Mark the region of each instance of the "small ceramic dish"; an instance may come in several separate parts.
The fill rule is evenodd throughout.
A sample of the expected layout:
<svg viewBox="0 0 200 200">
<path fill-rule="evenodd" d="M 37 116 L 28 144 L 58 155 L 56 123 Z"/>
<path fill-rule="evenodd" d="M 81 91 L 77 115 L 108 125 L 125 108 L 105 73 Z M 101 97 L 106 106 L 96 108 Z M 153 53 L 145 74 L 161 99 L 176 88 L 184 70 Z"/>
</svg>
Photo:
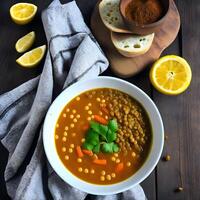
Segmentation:
<svg viewBox="0 0 200 200">
<path fill-rule="evenodd" d="M 134 85 L 120 79 L 109 77 L 100 77 L 96 78 L 77 82 L 63 91 L 55 100 L 49 109 L 47 114 L 45 120 L 43 128 L 43 139 L 44 149 L 47 156 L 48 160 L 55 171 L 65 182 L 74 187 L 80 190 L 91 194 L 100 195 L 106 195 L 115 194 L 127 190 L 140 183 L 152 172 L 159 160 L 162 152 L 164 141 L 164 131 L 162 119 L 158 110 L 156 106 L 150 98 L 140 89 Z M 67 104 L 75 97 L 86 91 L 97 88 L 111 88 L 116 89 L 128 94 L 133 97 L 142 104 L 148 114 L 152 127 L 153 136 L 151 149 L 147 158 L 145 162 L 142 166 L 137 172 L 127 179 L 121 182 L 115 184 L 107 185 L 99 185 L 90 183 L 82 180 L 71 173 L 64 165 L 60 159 L 57 153 L 54 137 L 55 135 L 55 129 L 58 118 L 61 112 L 65 106 Z"/>
<path fill-rule="evenodd" d="M 161 18 L 157 21 L 153 23 L 145 25 L 139 25 L 137 24 L 133 21 L 127 18 L 126 13 L 126 9 L 129 4 L 132 0 L 121 0 L 120 3 L 120 12 L 125 24 L 130 31 L 136 34 L 142 35 L 146 35 L 154 33 L 163 25 L 166 20 L 166 18 L 168 18 L 170 13 L 171 5 L 173 2 L 173 0 L 161 0 L 162 5 L 163 9 L 163 13 Z"/>
</svg>

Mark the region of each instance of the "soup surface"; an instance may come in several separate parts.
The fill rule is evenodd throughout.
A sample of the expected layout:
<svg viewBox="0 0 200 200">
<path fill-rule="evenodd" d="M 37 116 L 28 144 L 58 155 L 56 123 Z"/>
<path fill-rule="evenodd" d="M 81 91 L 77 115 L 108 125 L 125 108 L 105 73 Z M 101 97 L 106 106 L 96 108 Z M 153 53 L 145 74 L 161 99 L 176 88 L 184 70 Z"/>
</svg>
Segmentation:
<svg viewBox="0 0 200 200">
<path fill-rule="evenodd" d="M 58 155 L 63 163 L 69 171 L 79 178 L 87 182 L 104 185 L 120 182 L 132 176 L 142 165 L 145 161 L 151 148 L 152 136 L 150 121 L 146 112 L 142 106 L 134 99 L 130 96 L 118 90 L 107 88 L 100 89 L 96 89 L 85 92 L 76 97 L 67 104 L 61 113 L 58 119 L 55 130 L 55 142 Z"/>
</svg>

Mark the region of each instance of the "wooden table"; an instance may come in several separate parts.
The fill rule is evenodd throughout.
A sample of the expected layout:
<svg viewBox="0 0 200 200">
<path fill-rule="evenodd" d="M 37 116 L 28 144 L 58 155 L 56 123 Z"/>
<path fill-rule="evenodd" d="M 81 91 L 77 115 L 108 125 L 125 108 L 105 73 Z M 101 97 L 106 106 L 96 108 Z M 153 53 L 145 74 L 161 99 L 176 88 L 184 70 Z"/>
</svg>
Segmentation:
<svg viewBox="0 0 200 200">
<path fill-rule="evenodd" d="M 156 168 L 152 173 L 142 184 L 142 185 L 149 200 L 200 200 L 200 158 L 199 154 L 200 138 L 200 71 L 200 28 L 199 24 L 200 14 L 200 0 L 182 0 L 176 1 L 181 15 L 182 23 L 181 30 L 178 37 L 171 47 L 166 50 L 163 54 L 176 54 L 185 57 L 191 65 L 193 72 L 193 80 L 189 89 L 183 94 L 176 97 L 165 96 L 154 90 L 150 84 L 148 76 L 149 68 L 136 76 L 126 80 L 138 86 L 146 92 L 154 101 L 158 107 L 164 120 L 165 130 L 168 139 L 165 144 L 163 156 L 168 154 L 172 157 L 168 163 L 161 160 Z M 32 2 L 38 5 L 39 11 L 35 19 L 30 25 L 24 26 L 17 26 L 10 20 L 9 13 L 9 7 L 19 1 L 7 0 L 1 0 L 0 13 L 0 94 L 10 90 L 24 82 L 34 77 L 40 73 L 42 69 L 43 63 L 37 68 L 33 69 L 23 69 L 16 64 L 15 59 L 20 56 L 15 51 L 14 46 L 16 39 L 30 31 L 35 30 L 37 37 L 36 42 L 34 46 L 42 45 L 46 41 L 40 17 L 41 12 L 52 0 L 34 0 L 27 2 Z M 3 173 L 7 159 L 7 152 L 0 144 L 0 199 L 4 200 L 9 199 L 6 193 L 6 189 L 4 183 Z M 77 0 L 79 6 L 88 24 L 90 19 L 91 12 L 97 0 Z M 178 193 L 173 191 L 179 186 L 183 186 L 184 190 Z M 103 75 L 115 76 L 112 72 L 108 70 Z M 63 3 L 68 1 L 62 1 Z"/>
</svg>

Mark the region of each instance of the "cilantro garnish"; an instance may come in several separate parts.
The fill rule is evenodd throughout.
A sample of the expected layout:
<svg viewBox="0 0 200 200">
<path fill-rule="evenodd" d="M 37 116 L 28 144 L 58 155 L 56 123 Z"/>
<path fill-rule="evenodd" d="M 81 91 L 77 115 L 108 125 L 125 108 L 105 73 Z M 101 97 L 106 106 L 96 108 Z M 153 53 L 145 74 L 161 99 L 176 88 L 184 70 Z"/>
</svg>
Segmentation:
<svg viewBox="0 0 200 200">
<path fill-rule="evenodd" d="M 105 153 L 114 153 L 119 151 L 119 147 L 118 146 L 115 142 L 117 135 L 118 125 L 116 120 L 114 119 L 113 119 L 109 121 L 107 125 L 103 125 L 97 122 L 93 121 L 90 122 L 90 128 L 87 133 L 86 135 L 86 139 L 83 145 L 83 148 L 93 151 L 94 153 L 98 153 L 101 151 Z"/>
</svg>

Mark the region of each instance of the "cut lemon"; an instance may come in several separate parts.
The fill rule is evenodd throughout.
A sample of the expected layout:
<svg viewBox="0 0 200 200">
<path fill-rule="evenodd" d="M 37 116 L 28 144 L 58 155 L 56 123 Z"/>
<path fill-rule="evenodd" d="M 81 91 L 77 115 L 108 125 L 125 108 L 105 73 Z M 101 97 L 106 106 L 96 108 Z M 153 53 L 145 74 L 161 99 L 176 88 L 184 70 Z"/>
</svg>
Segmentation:
<svg viewBox="0 0 200 200">
<path fill-rule="evenodd" d="M 26 51 L 31 47 L 35 40 L 35 32 L 33 31 L 31 32 L 26 35 L 22 37 L 16 42 L 15 47 L 17 52 L 22 53 Z"/>
<path fill-rule="evenodd" d="M 13 21 L 17 24 L 23 25 L 29 23 L 34 17 L 37 11 L 37 6 L 33 5 L 35 4 L 25 3 L 16 3 L 18 4 L 14 4 L 10 9 L 10 14 Z"/>
<path fill-rule="evenodd" d="M 19 58 L 16 61 L 18 64 L 24 67 L 26 67 L 30 68 L 36 66 L 42 59 L 45 53 L 46 47 L 46 45 L 45 45 L 38 47 L 24 54 Z"/>
<path fill-rule="evenodd" d="M 173 55 L 169 55 L 163 57 L 156 62 L 153 66 L 150 71 L 150 79 L 153 86 L 159 91 L 164 94 L 171 95 L 177 95 L 185 91 L 189 86 L 192 78 L 192 74 L 191 69 L 189 65 L 186 60 L 178 56 Z"/>
</svg>

